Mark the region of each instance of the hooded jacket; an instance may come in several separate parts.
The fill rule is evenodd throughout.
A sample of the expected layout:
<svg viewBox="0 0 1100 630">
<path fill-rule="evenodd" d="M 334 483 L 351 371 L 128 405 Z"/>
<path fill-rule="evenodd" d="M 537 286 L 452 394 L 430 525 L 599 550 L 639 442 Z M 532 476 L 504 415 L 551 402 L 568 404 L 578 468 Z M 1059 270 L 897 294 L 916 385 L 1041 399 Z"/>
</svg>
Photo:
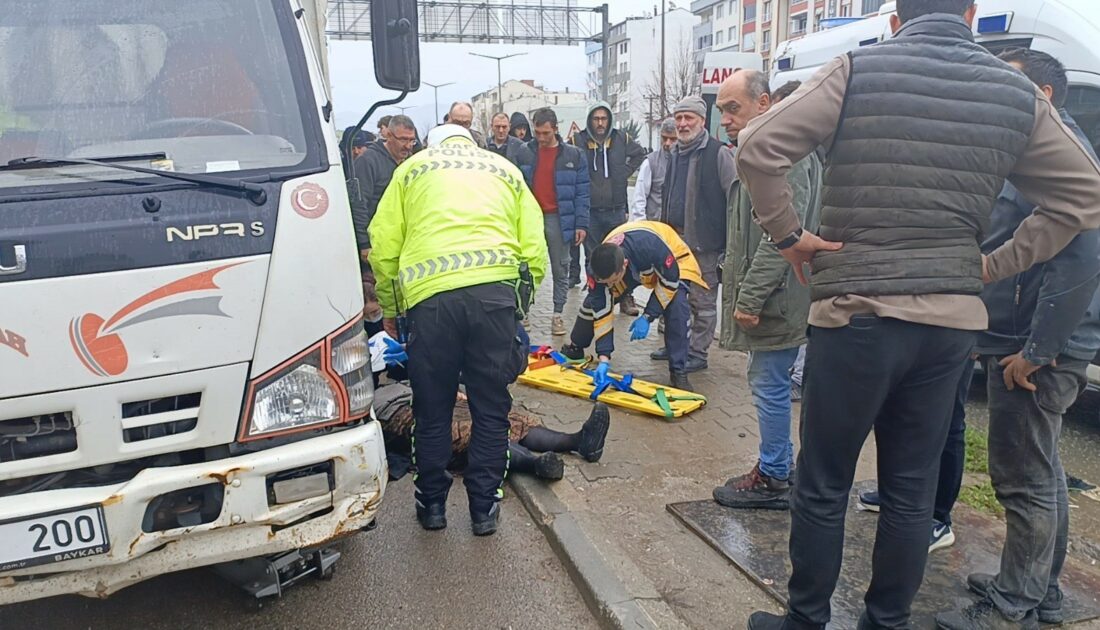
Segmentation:
<svg viewBox="0 0 1100 630">
<path fill-rule="evenodd" d="M 577 133 L 574 138 L 574 144 L 585 152 L 591 174 L 591 207 L 595 210 L 620 209 L 624 210 L 628 207 L 627 182 L 629 178 L 641 165 L 647 155 L 647 151 L 627 134 L 614 128 L 614 119 L 609 106 L 606 102 L 600 101 L 589 106 L 586 129 Z M 591 120 L 594 112 L 599 109 L 607 110 L 609 120 L 608 124 L 609 132 L 603 137 L 598 137 L 593 129 Z"/>
<path fill-rule="evenodd" d="M 525 135 L 521 140 L 524 142 L 528 142 L 533 139 L 530 123 L 525 115 L 520 112 L 516 112 L 511 115 L 510 123 L 511 123 L 509 134 L 514 137 L 517 128 L 523 128 L 525 131 Z"/>
<path fill-rule="evenodd" d="M 371 244 L 368 229 L 380 200 L 388 185 L 398 164 L 385 147 L 384 141 L 380 140 L 370 144 L 365 153 L 355 160 L 352 169 L 352 177 L 348 182 L 350 203 L 357 244 L 360 250 L 371 249 Z"/>
<path fill-rule="evenodd" d="M 986 286 L 981 296 L 989 313 L 989 328 L 978 335 L 976 351 L 982 354 L 996 356 L 1013 354 L 1022 350 L 1024 358 L 1036 365 L 1047 365 L 1060 354 L 1081 360 L 1092 360 L 1100 348 L 1100 295 L 1096 291 L 1100 278 L 1100 230 L 1092 230 L 1080 233 L 1055 257 L 1020 274 Z M 1034 212 L 1036 206 L 1025 199 L 1015 187 L 1006 183 L 993 209 L 988 236 L 982 244 L 982 251 L 987 254 L 1011 238 L 1021 222 Z M 1093 158 L 1098 158 L 1088 138 L 1065 110 L 1059 110 L 1062 120 Z"/>
</svg>

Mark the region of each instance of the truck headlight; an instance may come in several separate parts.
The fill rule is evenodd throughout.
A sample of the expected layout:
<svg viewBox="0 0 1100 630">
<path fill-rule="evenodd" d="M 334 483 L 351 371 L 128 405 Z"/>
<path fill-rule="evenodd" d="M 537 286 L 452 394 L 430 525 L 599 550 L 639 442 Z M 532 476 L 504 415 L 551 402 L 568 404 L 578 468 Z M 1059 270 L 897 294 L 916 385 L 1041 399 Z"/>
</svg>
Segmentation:
<svg viewBox="0 0 1100 630">
<path fill-rule="evenodd" d="M 243 442 L 344 423 L 364 417 L 369 413 L 373 395 L 373 382 L 366 336 L 361 319 L 356 319 L 282 365 L 252 380 L 249 387 L 238 440 Z"/>
<path fill-rule="evenodd" d="M 339 376 L 348 396 L 349 406 L 349 417 L 353 419 L 361 417 L 369 412 L 373 396 L 373 379 L 370 362 L 371 359 L 366 332 L 361 324 L 336 335 L 332 342 L 331 362 L 334 372 Z"/>
</svg>

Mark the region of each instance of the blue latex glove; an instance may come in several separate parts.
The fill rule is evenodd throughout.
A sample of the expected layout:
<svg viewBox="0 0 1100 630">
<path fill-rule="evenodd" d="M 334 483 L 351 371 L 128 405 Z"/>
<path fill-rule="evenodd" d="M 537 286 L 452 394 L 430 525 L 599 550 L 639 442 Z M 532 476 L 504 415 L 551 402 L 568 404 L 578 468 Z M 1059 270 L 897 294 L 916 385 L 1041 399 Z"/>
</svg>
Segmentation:
<svg viewBox="0 0 1100 630">
<path fill-rule="evenodd" d="M 597 392 L 601 392 L 611 384 L 611 379 L 608 373 L 611 365 L 606 361 L 602 361 L 594 371 L 593 376 L 593 383 Z"/>
<path fill-rule="evenodd" d="M 635 341 L 644 339 L 648 336 L 650 328 L 650 321 L 643 315 L 637 318 L 629 327 L 631 334 L 630 341 Z"/>
<path fill-rule="evenodd" d="M 387 366 L 404 365 L 408 360 L 408 356 L 404 345 L 388 337 L 383 337 L 386 347 L 383 356 Z"/>
</svg>

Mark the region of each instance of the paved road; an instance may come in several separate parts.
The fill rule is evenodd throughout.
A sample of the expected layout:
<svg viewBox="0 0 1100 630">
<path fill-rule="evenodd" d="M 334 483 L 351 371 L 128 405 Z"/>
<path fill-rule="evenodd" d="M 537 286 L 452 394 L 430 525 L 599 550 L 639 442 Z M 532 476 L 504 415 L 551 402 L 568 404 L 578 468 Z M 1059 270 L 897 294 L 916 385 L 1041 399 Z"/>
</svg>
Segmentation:
<svg viewBox="0 0 1100 630">
<path fill-rule="evenodd" d="M 0 608 L 0 628 L 67 630 L 85 629 L 138 628 L 153 630 L 209 628 L 226 629 L 333 629 L 378 627 L 390 630 L 571 628 L 590 629 L 598 628 L 563 568 L 519 501 L 511 496 L 504 501 L 502 529 L 495 536 L 477 539 L 470 534 L 462 484 L 456 482 L 449 507 L 450 527 L 442 533 L 424 533 L 415 522 L 408 479 L 391 484 L 376 530 L 341 542 L 342 556 L 333 582 L 308 581 L 258 612 L 248 612 L 243 594 L 207 571 L 197 570 L 153 579 L 125 590 L 104 602 L 72 596 Z"/>
</svg>

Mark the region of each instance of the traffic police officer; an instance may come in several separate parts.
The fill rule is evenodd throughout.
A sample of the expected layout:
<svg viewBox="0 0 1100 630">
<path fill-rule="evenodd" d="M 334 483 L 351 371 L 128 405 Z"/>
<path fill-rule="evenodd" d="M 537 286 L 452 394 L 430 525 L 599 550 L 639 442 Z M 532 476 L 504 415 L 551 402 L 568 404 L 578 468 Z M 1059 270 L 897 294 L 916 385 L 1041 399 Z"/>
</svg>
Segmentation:
<svg viewBox="0 0 1100 630">
<path fill-rule="evenodd" d="M 630 326 L 632 341 L 646 338 L 653 321 L 665 315 L 665 341 L 669 356 L 670 382 L 674 388 L 692 390 L 686 371 L 690 310 L 688 302 L 688 282 L 707 288 L 697 262 L 690 249 L 669 225 L 653 221 L 639 221 L 624 224 L 611 231 L 602 244 L 593 250 L 587 295 L 577 317 L 571 335 L 571 343 L 563 347 L 562 353 L 573 360 L 583 358 L 584 349 L 595 339 L 595 348 L 600 361 L 593 381 L 597 388 L 606 383 L 614 343 L 612 306 L 619 298 L 641 284 L 653 291 L 643 313 Z"/>
<path fill-rule="evenodd" d="M 452 479 L 445 468 L 451 458 L 452 415 L 461 374 L 470 402 L 473 421 L 465 478 L 474 535 L 488 535 L 496 531 L 503 481 L 507 470 L 510 397 L 507 387 L 526 367 L 527 339 L 518 323 L 529 306 L 529 291 L 520 291 L 521 285 L 537 286 L 544 275 L 547 256 L 541 209 L 517 168 L 504 158 L 477 147 L 467 129 L 456 125 L 442 125 L 429 132 L 427 148 L 399 165 L 369 228 L 373 249 L 370 256 L 388 332 L 398 337 L 397 315 L 408 310 L 408 366 L 415 416 L 413 439 L 414 482 L 418 521 L 426 529 L 446 528 L 445 505 Z"/>
</svg>

